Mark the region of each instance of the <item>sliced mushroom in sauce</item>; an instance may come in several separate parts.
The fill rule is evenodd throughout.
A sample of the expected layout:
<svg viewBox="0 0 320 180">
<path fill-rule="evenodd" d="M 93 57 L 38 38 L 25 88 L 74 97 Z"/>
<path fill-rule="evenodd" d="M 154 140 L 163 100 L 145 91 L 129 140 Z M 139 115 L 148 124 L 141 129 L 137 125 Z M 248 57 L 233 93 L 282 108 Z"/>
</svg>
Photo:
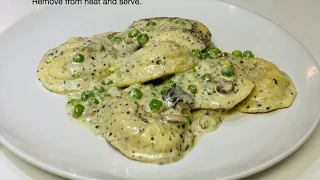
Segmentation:
<svg viewBox="0 0 320 180">
<path fill-rule="evenodd" d="M 216 91 L 222 94 L 226 94 L 234 90 L 234 85 L 233 81 L 225 79 L 221 77 L 218 77 L 214 78 L 214 83 L 216 83 Z"/>
<path fill-rule="evenodd" d="M 171 88 L 168 92 L 163 95 L 162 98 L 167 104 L 169 107 L 176 108 L 176 107 L 179 102 L 183 102 L 190 106 L 190 108 L 192 108 L 194 104 L 194 100 L 193 97 L 180 88 Z"/>
</svg>

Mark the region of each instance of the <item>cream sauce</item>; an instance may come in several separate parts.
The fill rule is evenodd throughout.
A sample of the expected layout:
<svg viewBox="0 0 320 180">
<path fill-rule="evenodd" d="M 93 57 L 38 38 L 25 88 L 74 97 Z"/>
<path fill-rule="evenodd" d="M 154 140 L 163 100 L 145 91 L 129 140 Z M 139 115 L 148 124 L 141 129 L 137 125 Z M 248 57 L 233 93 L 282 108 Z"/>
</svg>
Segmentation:
<svg viewBox="0 0 320 180">
<path fill-rule="evenodd" d="M 48 51 L 39 63 L 37 74 L 39 80 L 46 89 L 66 96 L 68 100 L 66 110 L 69 118 L 74 122 L 90 130 L 95 134 L 104 138 L 114 147 L 129 158 L 144 162 L 162 164 L 174 162 L 184 157 L 195 145 L 204 133 L 213 131 L 220 125 L 224 118 L 231 114 L 233 106 L 242 112 L 264 112 L 289 106 L 293 101 L 296 93 L 292 80 L 271 63 L 260 59 L 249 59 L 226 57 L 221 57 L 214 59 L 201 60 L 192 54 L 193 49 L 203 50 L 210 46 L 211 34 L 207 27 L 198 21 L 178 18 L 155 18 L 151 19 L 145 19 L 135 22 L 124 32 L 109 32 L 89 37 L 81 37 L 71 38 L 65 43 Z M 128 38 L 128 32 L 135 28 L 141 33 L 147 33 L 150 40 L 144 44 L 139 44 L 136 37 Z M 75 105 L 80 105 L 84 108 L 79 117 L 74 116 Z M 228 77 L 222 74 L 222 70 L 227 67 L 233 69 L 233 75 Z M 77 54 L 81 54 L 85 57 L 81 63 L 73 61 Z M 210 80 L 201 78 L 205 75 L 210 75 Z M 137 92 L 139 96 L 132 96 L 133 91 Z M 114 38 L 118 38 L 116 44 Z M 153 100 L 157 104 L 152 104 Z"/>
</svg>

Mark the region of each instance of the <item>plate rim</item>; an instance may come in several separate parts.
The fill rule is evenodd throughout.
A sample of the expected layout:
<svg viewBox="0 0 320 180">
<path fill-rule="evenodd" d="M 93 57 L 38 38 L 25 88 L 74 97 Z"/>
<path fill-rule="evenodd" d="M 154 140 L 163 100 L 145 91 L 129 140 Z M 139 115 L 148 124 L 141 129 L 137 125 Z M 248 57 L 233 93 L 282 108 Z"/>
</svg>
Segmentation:
<svg viewBox="0 0 320 180">
<path fill-rule="evenodd" d="M 220 180 L 235 179 L 239 179 L 250 176 L 257 173 L 267 169 L 276 164 L 280 162 L 288 157 L 298 150 L 301 146 L 305 144 L 306 142 L 314 132 L 318 124 L 320 124 L 320 111 L 317 118 L 314 122 L 311 128 L 308 129 L 300 140 L 295 143 L 295 145 L 273 158 L 268 160 L 253 168 L 220 178 Z M 60 169 L 51 165 L 38 160 L 31 155 L 27 153 L 20 150 L 12 144 L 4 137 L 3 132 L 0 131 L 0 143 L 12 153 L 14 154 L 31 165 L 48 172 L 58 176 L 70 179 L 89 180 L 97 180 L 66 171 Z M 286 29 L 270 19 L 251 10 L 222 0 L 215 0 L 215 3 L 221 3 L 227 5 L 231 5 L 236 7 L 249 13 L 260 17 L 264 19 L 284 31 L 296 41 L 307 52 L 316 68 L 317 75 L 320 79 L 320 68 L 318 63 L 307 47 L 296 37 Z M 11 24 L 0 33 L 0 37 L 15 26 L 26 19 L 35 14 L 55 7 L 51 6 L 47 6 L 40 9 L 38 9 L 24 16 Z M 122 178 L 116 177 L 117 180 L 123 180 Z M 201 0 L 205 2 L 210 0 Z"/>
</svg>

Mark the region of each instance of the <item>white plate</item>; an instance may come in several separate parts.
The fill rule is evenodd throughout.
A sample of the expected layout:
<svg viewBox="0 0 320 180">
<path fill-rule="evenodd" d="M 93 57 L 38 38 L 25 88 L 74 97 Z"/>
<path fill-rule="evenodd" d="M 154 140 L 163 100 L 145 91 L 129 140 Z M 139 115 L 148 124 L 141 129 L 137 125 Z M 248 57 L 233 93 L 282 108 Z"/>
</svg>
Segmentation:
<svg viewBox="0 0 320 180">
<path fill-rule="evenodd" d="M 37 166 L 53 173 L 72 179 L 106 179 L 177 180 L 183 179 L 188 180 L 226 179 L 241 178 L 262 170 L 278 162 L 289 155 L 304 143 L 314 129 L 319 119 L 320 95 L 320 86 L 319 69 L 312 56 L 298 41 L 282 28 L 259 16 L 235 6 L 216 1 L 196 0 L 156 1 L 144 0 L 140 6 L 69 6 L 45 8 L 28 16 L 11 27 L 0 35 L 0 101 L 0 141 L 9 149 L 20 157 Z M 213 34 L 213 40 L 217 46 L 226 51 L 250 49 L 257 55 L 273 62 L 291 77 L 296 86 L 298 95 L 293 105 L 289 108 L 266 114 L 254 115 L 247 115 L 239 114 L 230 118 L 215 132 L 205 135 L 197 146 L 183 159 L 176 163 L 162 166 L 150 165 L 133 161 L 128 159 L 115 150 L 102 139 L 96 137 L 90 132 L 69 121 L 66 117 L 64 107 L 65 99 L 44 89 L 37 80 L 36 75 L 37 64 L 42 56 L 47 50 L 60 44 L 72 36 L 87 36 L 108 31 L 122 31 L 134 20 L 152 16 L 176 16 L 199 20 L 208 26 Z"/>
</svg>

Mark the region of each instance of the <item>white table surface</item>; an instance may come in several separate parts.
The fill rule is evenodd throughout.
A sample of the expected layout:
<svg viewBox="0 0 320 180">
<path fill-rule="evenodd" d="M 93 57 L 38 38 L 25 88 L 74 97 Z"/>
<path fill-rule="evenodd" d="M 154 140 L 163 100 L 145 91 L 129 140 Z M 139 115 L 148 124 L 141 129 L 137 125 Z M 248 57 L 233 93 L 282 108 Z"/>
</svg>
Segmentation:
<svg viewBox="0 0 320 180">
<path fill-rule="evenodd" d="M 320 52 L 319 48 L 320 36 L 320 0 L 223 0 L 225 1 L 253 11 L 273 21 L 286 29 L 302 42 L 315 58 L 320 65 Z M 306 180 L 320 180 L 320 124 L 311 137 L 301 148 L 288 158 L 274 166 L 262 172 L 245 179 L 248 180 L 259 179 L 282 180 L 289 180 L 293 179 Z M 25 162 L 10 152 L 0 144 L 0 180 L 59 180 L 63 179 L 39 169 Z M 20 18 L 40 8 L 41 7 L 32 5 L 32 0 L 0 0 L 0 32 Z"/>
</svg>

